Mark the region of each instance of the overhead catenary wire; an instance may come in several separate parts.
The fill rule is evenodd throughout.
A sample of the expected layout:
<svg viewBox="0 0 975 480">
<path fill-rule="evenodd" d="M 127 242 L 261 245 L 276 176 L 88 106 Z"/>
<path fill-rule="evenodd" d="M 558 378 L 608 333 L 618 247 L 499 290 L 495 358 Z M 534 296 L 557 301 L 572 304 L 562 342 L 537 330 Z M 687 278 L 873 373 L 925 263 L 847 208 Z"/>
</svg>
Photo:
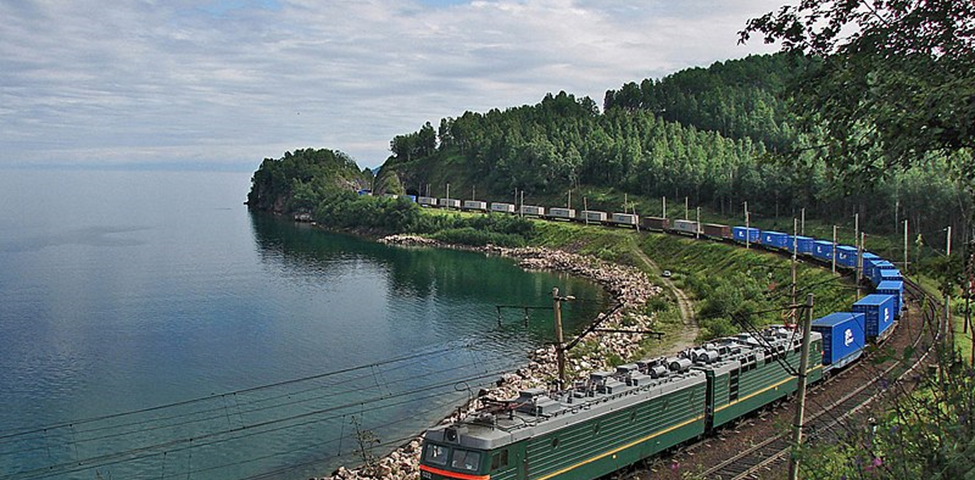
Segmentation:
<svg viewBox="0 0 975 480">
<path fill-rule="evenodd" d="M 60 428 L 75 427 L 82 424 L 128 416 L 198 403 L 212 400 L 216 398 L 257 391 L 329 377 L 364 369 L 395 363 L 455 349 L 454 345 L 427 352 L 420 352 L 362 365 L 340 369 L 299 378 L 257 386 L 219 394 L 212 394 L 208 396 L 122 412 L 85 418 L 17 431 L 0 432 L 0 440 L 25 435 L 44 432 Z"/>
<path fill-rule="evenodd" d="M 225 417 L 225 411 L 227 406 L 222 406 L 195 412 L 167 417 L 163 419 L 149 419 L 117 425 L 113 425 L 77 432 L 70 444 L 75 445 L 124 437 L 137 433 L 142 433 L 175 428 L 221 419 Z M 292 400 L 251 409 L 238 409 L 236 413 L 243 423 L 243 415 L 303 404 L 356 392 L 357 389 L 330 392 L 325 394 L 297 400 Z M 469 369 L 471 365 L 464 364 L 429 372 L 425 374 L 411 376 L 391 381 L 384 381 L 383 385 L 387 390 L 386 395 L 393 394 L 388 390 L 388 386 L 412 381 L 454 371 Z M 78 438 L 77 434 L 109 430 L 135 426 L 144 426 L 138 429 L 112 433 L 99 436 Z M 41 450 L 50 447 L 46 445 L 9 451 L 0 452 L 0 459 L 4 456 Z M 215 413 L 215 415 L 162 425 L 150 425 L 159 421 L 170 420 L 192 417 L 206 413 Z M 323 385 L 314 390 L 319 390 L 333 387 L 335 385 Z M 245 406 L 264 401 L 266 399 L 259 399 L 245 404 Z M 374 376 L 370 374 L 355 377 L 360 380 Z M 273 398 L 290 398 L 291 394 L 283 394 Z M 381 391 L 381 387 L 377 387 L 377 391 Z M 305 390 L 306 393 L 313 390 Z"/>
<path fill-rule="evenodd" d="M 97 456 L 69 461 L 30 470 L 18 472 L 0 478 L 23 480 L 48 477 L 81 471 L 157 455 L 164 451 L 176 451 L 178 447 L 190 444 L 194 447 L 202 447 L 237 439 L 305 425 L 311 423 L 317 423 L 325 420 L 320 418 L 292 425 L 280 426 L 284 422 L 303 419 L 355 407 L 362 407 L 395 398 L 451 387 L 461 381 L 484 380 L 504 373 L 507 369 L 499 369 L 494 371 L 459 380 L 455 379 L 398 393 L 394 395 L 377 397 L 288 416 L 283 418 L 269 420 L 227 429 L 192 437 L 186 437 Z M 217 437 L 250 430 L 248 435 L 225 439 Z M 271 425 L 280 425 L 277 428 L 265 431 L 253 431 Z M 207 442 L 201 442 L 208 439 L 213 439 Z"/>
</svg>

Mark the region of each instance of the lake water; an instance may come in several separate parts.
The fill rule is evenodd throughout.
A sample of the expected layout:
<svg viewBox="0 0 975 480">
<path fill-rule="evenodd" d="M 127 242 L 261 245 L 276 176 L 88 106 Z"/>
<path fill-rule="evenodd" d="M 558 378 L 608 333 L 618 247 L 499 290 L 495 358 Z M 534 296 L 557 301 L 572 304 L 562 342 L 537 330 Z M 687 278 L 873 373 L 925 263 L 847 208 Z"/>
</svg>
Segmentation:
<svg viewBox="0 0 975 480">
<path fill-rule="evenodd" d="M 582 300 L 565 308 L 565 323 L 572 333 L 604 307 L 603 293 L 590 283 L 557 274 L 523 272 L 510 261 L 467 252 L 399 249 L 248 213 L 242 202 L 249 187 L 249 173 L 38 171 L 0 170 L 0 478 L 118 478 L 309 478 L 362 457 L 360 445 L 376 445 L 375 454 L 426 428 L 503 370 L 524 362 L 526 352 L 552 340 L 551 312 L 533 311 L 527 329 L 521 312 L 506 310 L 499 328 L 496 304 L 548 306 L 553 285 Z"/>
</svg>

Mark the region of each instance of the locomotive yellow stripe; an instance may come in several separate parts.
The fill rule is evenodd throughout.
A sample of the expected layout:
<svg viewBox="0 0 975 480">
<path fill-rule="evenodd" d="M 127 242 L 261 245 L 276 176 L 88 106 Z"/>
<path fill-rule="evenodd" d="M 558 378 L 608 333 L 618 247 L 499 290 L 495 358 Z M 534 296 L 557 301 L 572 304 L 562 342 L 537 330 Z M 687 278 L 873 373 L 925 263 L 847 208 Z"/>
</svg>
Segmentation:
<svg viewBox="0 0 975 480">
<path fill-rule="evenodd" d="M 772 385 L 729 403 L 721 407 L 716 409 L 716 412 L 720 411 L 744 401 L 778 387 L 794 379 L 791 377 Z M 818 369 L 823 369 L 822 365 L 817 365 L 807 370 L 807 374 Z"/>
<path fill-rule="evenodd" d="M 537 477 L 533 480 L 546 480 L 570 471 L 577 468 L 599 460 L 608 456 L 615 454 L 661 435 L 696 422 L 703 420 L 705 417 L 702 415 L 660 431 L 654 433 L 642 438 L 598 455 L 576 464 L 541 477 Z"/>
</svg>

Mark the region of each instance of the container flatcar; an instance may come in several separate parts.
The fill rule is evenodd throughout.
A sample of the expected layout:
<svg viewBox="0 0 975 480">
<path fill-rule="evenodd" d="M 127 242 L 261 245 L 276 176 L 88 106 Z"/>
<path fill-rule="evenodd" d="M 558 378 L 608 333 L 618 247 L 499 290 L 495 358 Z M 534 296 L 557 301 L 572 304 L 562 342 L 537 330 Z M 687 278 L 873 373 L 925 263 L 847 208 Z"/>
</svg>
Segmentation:
<svg viewBox="0 0 975 480">
<path fill-rule="evenodd" d="M 422 206 L 426 206 L 430 207 L 433 206 L 437 206 L 437 199 L 432 197 L 420 196 L 418 199 L 418 203 Z"/>
<path fill-rule="evenodd" d="M 695 221 L 678 219 L 673 222 L 673 230 L 676 232 L 689 235 L 696 235 L 700 233 L 699 224 Z"/>
<path fill-rule="evenodd" d="M 895 318 L 900 318 L 900 313 L 904 306 L 903 300 L 904 294 L 904 285 L 903 281 L 898 281 L 888 280 L 886 281 L 881 281 L 876 288 L 876 293 L 893 296 L 895 300 L 894 303 L 894 314 Z"/>
<path fill-rule="evenodd" d="M 752 227 L 748 228 L 741 226 L 736 226 L 732 228 L 733 239 L 740 243 L 746 243 L 746 237 L 747 239 L 747 243 L 752 243 L 759 244 L 761 239 L 761 231 L 757 228 Z"/>
<path fill-rule="evenodd" d="M 616 212 L 611 215 L 609 222 L 612 224 L 616 225 L 632 227 L 634 228 L 638 226 L 638 217 L 636 214 L 620 213 Z"/>
<path fill-rule="evenodd" d="M 772 231 L 761 231 L 761 243 L 767 247 L 786 250 L 789 246 L 789 235 L 785 233 Z"/>
<path fill-rule="evenodd" d="M 571 208 L 552 207 L 547 210 L 547 217 L 549 218 L 563 220 L 572 220 L 576 219 L 576 210 Z"/>
<path fill-rule="evenodd" d="M 820 260 L 827 261 L 831 261 L 833 253 L 833 243 L 828 241 L 819 240 L 813 242 L 813 247 L 812 256 Z"/>
<path fill-rule="evenodd" d="M 482 201 L 470 200 L 465 200 L 462 206 L 463 210 L 480 211 L 488 211 L 488 206 L 487 202 Z"/>
<path fill-rule="evenodd" d="M 714 239 L 722 239 L 726 240 L 732 238 L 731 227 L 727 225 L 708 223 L 704 223 L 702 227 L 703 234 L 707 237 Z"/>
<path fill-rule="evenodd" d="M 493 212 L 506 213 L 515 213 L 515 206 L 514 204 L 499 202 L 492 202 L 489 209 Z"/>
<path fill-rule="evenodd" d="M 524 215 L 534 216 L 539 217 L 544 217 L 545 213 L 545 208 L 540 206 L 525 205 L 521 205 L 519 212 Z"/>
<path fill-rule="evenodd" d="M 602 223 L 607 221 L 608 215 L 607 213 L 602 211 L 588 210 L 583 210 L 580 214 L 579 219 L 580 221 L 587 222 Z"/>
<path fill-rule="evenodd" d="M 865 325 L 865 317 L 864 313 L 842 312 L 835 312 L 815 320 L 812 324 L 812 330 L 821 333 L 823 340 L 823 363 L 827 371 L 842 368 L 860 357 L 866 344 Z"/>
<path fill-rule="evenodd" d="M 798 254 L 808 255 L 812 255 L 815 239 L 811 237 L 803 236 L 799 235 L 795 236 L 790 235 L 789 238 L 788 250 L 791 252 L 794 244 Z"/>
<path fill-rule="evenodd" d="M 644 229 L 648 230 L 657 231 L 664 231 L 670 229 L 670 223 L 669 219 L 660 217 L 656 217 L 642 216 L 641 219 L 641 225 Z"/>
<path fill-rule="evenodd" d="M 882 294 L 870 294 L 854 303 L 852 307 L 853 312 L 865 314 L 865 331 L 867 339 L 872 340 L 883 338 L 885 334 L 894 323 L 894 296 Z"/>
<path fill-rule="evenodd" d="M 838 245 L 835 250 L 836 254 L 836 261 L 838 265 L 849 268 L 856 268 L 857 266 L 858 253 L 857 248 L 846 245 Z"/>
<path fill-rule="evenodd" d="M 444 198 L 440 198 L 437 203 L 439 207 L 450 209 L 461 209 L 461 203 L 459 199 Z"/>
<path fill-rule="evenodd" d="M 878 288 L 881 283 L 887 281 L 903 281 L 903 276 L 899 269 L 894 268 L 892 269 L 885 269 L 879 270 L 879 281 L 877 282 Z"/>
</svg>

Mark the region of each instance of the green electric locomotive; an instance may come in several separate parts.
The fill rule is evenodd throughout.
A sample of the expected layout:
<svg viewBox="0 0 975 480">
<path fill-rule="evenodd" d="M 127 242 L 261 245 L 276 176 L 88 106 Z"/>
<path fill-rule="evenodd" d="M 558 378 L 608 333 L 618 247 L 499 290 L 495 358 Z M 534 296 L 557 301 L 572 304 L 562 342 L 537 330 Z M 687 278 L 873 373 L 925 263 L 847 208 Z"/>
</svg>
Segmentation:
<svg viewBox="0 0 975 480">
<path fill-rule="evenodd" d="M 685 351 L 675 357 L 651 359 L 618 367 L 615 372 L 594 372 L 588 380 L 563 393 L 530 388 L 502 405 L 486 408 L 460 421 L 430 429 L 424 435 L 420 469 L 422 480 L 587 480 L 605 475 L 699 436 L 796 391 L 801 336 L 794 330 L 774 326 L 755 335 L 744 334 L 719 340 Z M 808 373 L 811 383 L 822 378 L 822 335 L 811 331 L 811 349 Z"/>
</svg>

